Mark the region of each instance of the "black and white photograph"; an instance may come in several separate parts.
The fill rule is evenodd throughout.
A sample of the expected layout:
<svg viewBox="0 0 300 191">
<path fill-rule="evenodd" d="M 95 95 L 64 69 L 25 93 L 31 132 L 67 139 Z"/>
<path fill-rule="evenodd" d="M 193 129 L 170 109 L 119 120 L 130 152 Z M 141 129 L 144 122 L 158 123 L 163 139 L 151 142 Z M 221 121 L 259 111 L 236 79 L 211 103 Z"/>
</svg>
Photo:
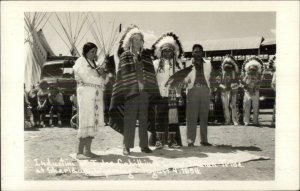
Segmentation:
<svg viewBox="0 0 300 191">
<path fill-rule="evenodd" d="M 1 69 L 1 104 L 2 131 L 1 137 L 5 144 L 1 144 L 3 173 L 1 177 L 6 183 L 4 189 L 25 190 L 63 189 L 74 190 L 145 190 L 170 190 L 225 189 L 245 189 L 249 190 L 264 189 L 285 189 L 297 190 L 299 182 L 299 72 L 299 10 L 292 7 L 300 2 L 247 2 L 221 2 L 223 7 L 214 2 L 161 2 L 163 7 L 157 8 L 160 2 L 79 2 L 67 2 L 49 2 L 51 6 L 43 7 L 43 2 L 3 3 L 9 10 L 1 14 L 3 26 L 13 27 L 1 33 Z M 15 180 L 21 181 L 24 186 L 10 185 Z M 17 46 L 15 50 L 9 43 L 12 38 Z M 40 183 L 45 181 L 49 187 L 41 187 Z M 14 8 L 18 3 L 23 4 L 24 8 Z M 155 186 L 146 187 L 144 180 Z M 15 38 L 9 31 L 17 31 Z M 92 187 L 84 187 L 92 180 Z M 253 181 L 259 181 L 261 186 L 253 184 Z M 209 181 L 217 182 L 215 188 Z M 14 19 L 18 24 L 10 24 Z M 242 183 L 234 185 L 230 181 Z M 287 187 L 280 186 L 279 181 Z M 14 75 L 14 70 L 20 70 Z"/>
</svg>

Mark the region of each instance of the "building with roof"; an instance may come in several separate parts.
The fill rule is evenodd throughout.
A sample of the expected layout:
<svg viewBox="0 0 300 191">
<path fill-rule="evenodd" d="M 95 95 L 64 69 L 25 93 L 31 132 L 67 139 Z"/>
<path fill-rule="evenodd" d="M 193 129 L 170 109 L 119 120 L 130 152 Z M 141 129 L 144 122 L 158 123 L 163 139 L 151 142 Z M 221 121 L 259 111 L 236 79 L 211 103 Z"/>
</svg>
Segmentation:
<svg viewBox="0 0 300 191">
<path fill-rule="evenodd" d="M 215 67 L 219 66 L 221 61 L 223 60 L 224 56 L 228 54 L 234 56 L 238 62 L 240 66 L 248 57 L 255 55 L 260 57 L 264 62 L 268 61 L 270 56 L 276 54 L 276 43 L 275 39 L 270 39 L 266 40 L 261 36 L 254 37 L 235 38 L 225 39 L 214 40 L 200 41 L 190 41 L 182 42 L 185 53 L 184 55 L 185 59 L 190 59 L 192 56 L 192 46 L 195 44 L 202 44 L 204 51 L 204 57 L 211 60 L 211 61 Z"/>
</svg>

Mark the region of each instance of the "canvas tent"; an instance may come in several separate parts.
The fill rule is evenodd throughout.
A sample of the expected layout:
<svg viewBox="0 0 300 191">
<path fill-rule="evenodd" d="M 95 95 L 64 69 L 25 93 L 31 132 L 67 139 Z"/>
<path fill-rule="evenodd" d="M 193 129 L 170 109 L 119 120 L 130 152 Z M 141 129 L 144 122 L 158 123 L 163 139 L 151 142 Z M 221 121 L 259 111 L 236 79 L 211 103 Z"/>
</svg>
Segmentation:
<svg viewBox="0 0 300 191">
<path fill-rule="evenodd" d="M 26 91 L 30 90 L 31 86 L 39 82 L 40 79 L 42 66 L 43 64 L 49 56 L 55 56 L 49 45 L 41 29 L 43 28 L 51 15 L 44 13 L 37 13 L 39 12 L 32 13 L 26 12 L 24 13 L 25 27 L 25 43 L 24 41 L 25 49 L 25 78 L 24 82 Z M 38 27 L 41 30 L 38 31 Z"/>
</svg>

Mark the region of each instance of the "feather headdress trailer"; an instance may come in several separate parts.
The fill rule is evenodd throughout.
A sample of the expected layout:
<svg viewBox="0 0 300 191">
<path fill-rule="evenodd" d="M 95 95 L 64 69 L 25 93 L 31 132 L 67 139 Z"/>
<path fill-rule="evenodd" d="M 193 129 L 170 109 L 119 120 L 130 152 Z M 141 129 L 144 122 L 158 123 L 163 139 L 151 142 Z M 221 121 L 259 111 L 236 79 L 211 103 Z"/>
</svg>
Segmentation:
<svg viewBox="0 0 300 191">
<path fill-rule="evenodd" d="M 154 53 L 154 56 L 158 58 L 161 58 L 161 54 L 163 49 L 165 48 L 169 48 L 173 50 L 177 58 L 181 57 L 183 53 L 183 51 L 181 43 L 178 38 L 174 33 L 171 32 L 169 33 L 164 34 L 152 45 L 152 49 Z"/>
</svg>

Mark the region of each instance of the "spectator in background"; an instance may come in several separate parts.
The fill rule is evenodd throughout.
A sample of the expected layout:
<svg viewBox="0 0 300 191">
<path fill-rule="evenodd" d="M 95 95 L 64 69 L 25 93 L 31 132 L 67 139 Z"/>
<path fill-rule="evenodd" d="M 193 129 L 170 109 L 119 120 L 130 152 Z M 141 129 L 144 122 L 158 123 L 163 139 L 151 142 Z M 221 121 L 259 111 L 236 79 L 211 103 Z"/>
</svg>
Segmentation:
<svg viewBox="0 0 300 191">
<path fill-rule="evenodd" d="M 25 89 L 25 83 L 24 86 L 24 114 L 25 130 L 26 128 L 30 128 L 32 127 L 32 123 L 30 123 L 30 118 L 32 115 L 32 114 L 30 110 L 30 102 L 28 100 L 28 94 Z"/>
<path fill-rule="evenodd" d="M 41 127 L 45 127 L 46 126 L 44 121 L 45 119 L 45 115 L 48 113 L 49 109 L 49 102 L 48 98 L 49 90 L 48 91 L 49 86 L 47 82 L 47 81 L 42 80 L 39 84 L 39 91 L 38 89 L 37 96 L 38 104 L 37 108 L 39 116 L 40 124 Z"/>
<path fill-rule="evenodd" d="M 253 108 L 253 125 L 258 126 L 259 124 L 258 120 L 259 110 L 259 92 L 263 67 L 263 62 L 257 57 L 251 57 L 245 61 L 243 65 L 242 85 L 244 89 L 244 102 L 243 100 L 244 106 L 244 125 L 247 126 L 249 125 L 250 121 L 251 105 Z"/>
<path fill-rule="evenodd" d="M 276 57 L 274 56 L 270 61 L 270 66 L 273 70 L 273 75 L 271 85 L 272 88 L 275 92 L 276 94 Z M 274 127 L 275 127 L 276 111 L 276 100 L 275 98 L 274 103 L 273 112 L 271 126 Z"/>
<path fill-rule="evenodd" d="M 211 95 L 211 99 L 213 103 L 213 112 L 210 112 L 209 119 L 209 121 L 214 123 L 216 124 L 225 122 L 224 121 L 224 115 L 222 102 L 222 98 L 221 93 L 222 95 L 222 90 L 219 86 L 219 85 L 221 82 L 221 72 L 219 72 L 219 69 L 216 69 L 214 70 L 215 74 L 214 73 L 215 78 L 214 78 L 216 86 L 215 91 L 213 91 Z"/>
<path fill-rule="evenodd" d="M 231 124 L 231 119 L 234 125 L 239 125 L 236 100 L 237 98 L 238 87 L 239 69 L 237 64 L 235 60 L 232 56 L 227 55 L 224 59 L 221 66 L 222 70 L 221 82 L 219 86 L 221 88 L 222 92 L 222 97 L 223 107 L 224 111 L 225 125 L 227 125 Z"/>
<path fill-rule="evenodd" d="M 39 127 L 37 126 L 41 125 L 39 123 L 39 117 L 37 108 L 38 106 L 38 101 L 37 96 L 38 88 L 35 87 L 35 85 L 32 85 L 31 89 L 28 93 L 28 100 L 30 104 L 31 108 L 32 116 L 32 122 L 33 126 Z"/>
<path fill-rule="evenodd" d="M 54 126 L 53 123 L 53 114 L 57 114 L 58 124 L 60 126 L 62 125 L 61 118 L 61 114 L 63 111 L 62 106 L 64 105 L 64 101 L 62 93 L 61 93 L 57 87 L 53 87 L 49 88 L 49 93 L 48 97 L 50 106 L 50 117 L 49 124 L 50 126 Z"/>
</svg>

